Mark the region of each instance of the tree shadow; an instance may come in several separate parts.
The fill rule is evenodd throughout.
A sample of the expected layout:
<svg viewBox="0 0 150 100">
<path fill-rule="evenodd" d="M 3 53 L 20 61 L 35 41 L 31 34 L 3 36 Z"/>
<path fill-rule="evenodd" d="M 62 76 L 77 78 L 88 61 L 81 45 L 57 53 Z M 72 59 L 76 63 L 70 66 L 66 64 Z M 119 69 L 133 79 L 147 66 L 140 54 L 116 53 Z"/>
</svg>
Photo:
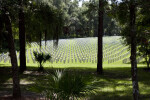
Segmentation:
<svg viewBox="0 0 150 100">
<path fill-rule="evenodd" d="M 92 85 L 95 87 L 96 93 L 89 96 L 90 100 L 99 100 L 100 97 L 100 100 L 110 100 L 108 99 L 114 100 L 118 99 L 119 100 L 132 100 L 132 87 L 131 72 L 131 68 L 129 67 L 124 67 L 126 68 L 121 67 L 111 68 L 104 68 L 104 74 L 102 75 L 98 75 L 96 72 L 96 68 L 79 67 L 59 68 L 50 68 L 46 67 L 44 71 L 45 72 L 38 72 L 38 69 L 39 68 L 30 66 L 27 69 L 23 74 L 20 74 L 21 82 L 21 87 L 22 91 L 31 92 L 33 92 L 28 89 L 33 86 L 34 86 L 37 81 L 40 80 L 44 82 L 45 80 L 44 76 L 48 74 L 54 72 L 52 71 L 57 70 L 59 69 L 68 71 L 71 75 L 74 72 L 78 72 L 76 73 L 80 74 L 90 80 L 92 77 Z M 150 96 L 149 92 L 150 90 L 150 79 L 149 81 L 150 76 L 150 72 L 145 72 L 141 66 L 139 69 L 138 67 L 138 77 L 140 92 L 140 98 L 143 100 L 147 100 Z M 0 90 L 3 91 L 10 91 L 12 87 L 12 84 L 9 84 L 9 83 L 8 80 L 11 79 L 11 67 L 0 67 L 0 84 L 3 84 L 0 86 Z M 7 83 L 8 81 L 8 84 L 5 83 Z"/>
<path fill-rule="evenodd" d="M 124 100 L 126 99 L 129 94 L 129 92 L 132 92 L 132 86 L 130 77 L 132 77 L 129 75 L 130 71 L 129 73 L 130 68 L 120 68 L 114 69 L 116 68 L 110 69 L 105 69 L 103 75 L 99 75 L 96 73 L 96 69 L 94 68 L 79 67 L 75 68 L 76 67 L 72 67 L 68 68 L 65 68 L 67 69 L 61 68 L 62 69 L 60 70 L 65 70 L 70 72 L 71 75 L 74 72 L 78 72 L 76 73 L 80 74 L 88 79 L 89 77 L 89 80 L 93 79 L 92 82 L 92 87 L 93 85 L 99 97 L 99 93 L 105 95 L 104 98 L 104 100 L 108 100 L 110 98 L 115 98 L 117 97 L 121 99 L 121 98 L 125 98 Z M 32 79 L 32 81 L 35 81 L 35 84 L 37 80 L 40 80 L 44 82 L 45 79 L 44 78 L 45 73 L 50 73 L 54 70 L 56 70 L 61 69 L 59 68 L 45 68 L 46 71 L 44 73 L 38 74 L 33 74 L 34 72 L 33 73 L 28 75 L 22 76 L 24 78 L 28 78 L 28 80 Z M 35 71 L 35 68 L 31 67 L 30 67 L 29 71 Z M 123 95 L 118 93 L 124 92 L 124 96 L 121 96 Z M 92 96 L 89 98 L 92 100 L 95 100 L 91 98 L 94 97 Z M 107 95 L 106 94 L 110 94 L 107 98 Z M 95 99 L 97 95 L 94 95 L 94 96 Z M 119 87 L 122 90 L 118 90 Z M 112 93 L 108 93 L 111 92 L 108 90 L 111 90 Z M 129 96 L 130 99 L 133 96 Z M 33 85 L 34 83 L 31 85 Z M 98 98 L 97 100 L 99 100 Z M 116 95 L 113 95 L 114 94 Z"/>
<path fill-rule="evenodd" d="M 12 70 L 11 72 L 11 67 L 0 67 L 0 84 L 4 84 L 5 83 L 10 79 L 11 79 L 12 75 L 11 74 Z M 2 87 L 1 85 L 0 88 Z M 1 65 L 0 64 L 0 66 L 1 66 Z"/>
<path fill-rule="evenodd" d="M 5 94 L 10 94 L 12 90 L 12 86 L 11 82 L 12 80 L 12 76 L 11 71 L 12 73 L 11 68 L 12 67 L 5 66 L 7 67 L 3 67 L 2 68 L 3 64 L 0 64 L 0 96 L 3 96 Z"/>
</svg>

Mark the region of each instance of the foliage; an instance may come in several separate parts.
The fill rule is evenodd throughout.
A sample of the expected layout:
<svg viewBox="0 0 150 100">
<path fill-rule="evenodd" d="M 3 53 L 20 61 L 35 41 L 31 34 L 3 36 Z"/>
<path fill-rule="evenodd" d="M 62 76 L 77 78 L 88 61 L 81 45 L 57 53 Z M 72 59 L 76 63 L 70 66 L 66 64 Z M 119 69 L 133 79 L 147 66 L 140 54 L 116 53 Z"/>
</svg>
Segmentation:
<svg viewBox="0 0 150 100">
<path fill-rule="evenodd" d="M 15 19 L 17 13 L 18 5 L 17 7 L 17 2 L 14 0 L 10 0 L 4 1 L 6 0 L 1 0 L 0 3 L 0 52 L 4 52 L 8 51 L 8 44 L 7 40 L 8 36 L 6 33 L 7 33 L 6 28 L 7 27 L 3 24 L 5 23 L 4 21 L 4 17 L 3 17 L 6 10 L 8 12 L 11 19 L 12 31 L 12 33 L 14 37 L 14 39 L 16 39 L 15 37 L 15 33 L 14 26 L 16 29 L 16 26 L 14 25 L 16 21 L 16 17 Z M 17 39 L 16 41 L 14 41 L 15 43 L 15 47 L 16 45 L 17 50 L 19 50 L 18 43 Z"/>
<path fill-rule="evenodd" d="M 40 67 L 39 65 L 39 71 L 42 71 L 43 69 L 43 64 L 47 61 L 51 59 L 51 56 L 48 54 L 41 53 L 33 52 L 35 57 L 35 60 L 39 63 Z"/>
<path fill-rule="evenodd" d="M 138 54 L 139 56 L 143 56 L 145 59 L 146 65 L 147 63 L 147 68 L 149 68 L 150 58 L 150 34 L 145 32 L 146 33 L 140 34 L 142 36 L 139 36 L 138 41 L 139 41 L 138 46 L 139 44 L 138 49 Z"/>
<path fill-rule="evenodd" d="M 150 37 L 150 28 L 149 19 L 150 21 L 149 13 L 148 13 L 150 10 L 145 8 L 150 7 L 150 3 L 148 1 L 144 0 L 145 1 L 137 0 L 136 5 L 135 5 L 137 9 L 136 10 L 136 21 L 135 30 L 137 30 L 135 36 L 136 42 L 138 53 L 139 56 L 143 56 L 145 58 L 145 62 L 147 62 L 147 68 L 149 65 L 149 57 L 150 59 L 149 51 L 150 43 L 149 45 Z M 114 11 L 117 11 L 114 13 L 114 17 L 117 21 L 118 20 L 122 27 L 121 34 L 123 37 L 124 43 L 127 45 L 131 46 L 130 29 L 131 29 L 130 26 L 130 21 L 129 17 L 130 19 L 129 12 L 130 2 L 128 1 L 123 1 L 119 3 L 114 4 L 116 3 L 113 2 L 112 6 Z M 117 0 L 113 0 L 115 1 Z M 114 6 L 115 4 L 115 8 Z"/>
<path fill-rule="evenodd" d="M 119 35 L 120 35 L 121 26 L 120 28 L 118 21 L 114 19 L 114 18 L 110 16 L 112 12 L 110 8 L 110 4 L 106 1 L 104 1 L 104 16 L 103 14 L 104 18 L 103 20 L 104 24 L 103 22 L 104 26 L 103 24 L 104 30 L 104 35 L 108 36 Z M 82 13 L 86 15 L 89 20 L 88 19 L 89 23 L 90 24 L 91 24 L 93 28 L 92 31 L 94 28 L 94 36 L 97 36 L 98 31 L 97 33 L 98 27 L 97 28 L 98 24 L 98 10 L 100 10 L 98 7 L 98 0 L 94 1 L 96 0 L 91 0 L 91 2 L 85 4 L 87 8 L 88 9 L 82 12 Z"/>
<path fill-rule="evenodd" d="M 40 40 L 39 37 L 42 38 L 42 41 L 46 36 L 46 39 L 54 39 L 58 40 L 58 36 L 62 33 L 63 22 L 63 18 L 61 10 L 56 8 L 49 4 L 52 2 L 43 2 L 45 1 L 35 2 L 33 1 L 27 9 L 27 12 L 25 13 L 26 19 L 26 27 L 27 37 L 28 41 L 38 41 Z M 44 34 L 46 34 L 46 35 L 44 38 Z M 39 35 L 42 34 L 42 36 Z M 47 31 L 47 35 L 46 33 Z"/>
<path fill-rule="evenodd" d="M 45 95 L 48 99 L 55 100 L 71 100 L 69 99 L 73 100 L 78 98 L 81 97 L 86 96 L 84 95 L 90 93 L 94 92 L 94 88 L 92 86 L 90 82 L 90 78 L 87 78 L 89 79 L 83 77 L 83 76 L 78 74 L 78 72 L 73 72 L 69 73 L 68 71 L 62 70 L 57 70 L 55 71 L 54 71 L 46 76 L 46 78 L 44 82 L 42 81 L 38 81 L 36 84 L 36 86 L 31 88 L 31 90 L 33 90 L 37 92 L 43 93 L 43 95 Z"/>
</svg>

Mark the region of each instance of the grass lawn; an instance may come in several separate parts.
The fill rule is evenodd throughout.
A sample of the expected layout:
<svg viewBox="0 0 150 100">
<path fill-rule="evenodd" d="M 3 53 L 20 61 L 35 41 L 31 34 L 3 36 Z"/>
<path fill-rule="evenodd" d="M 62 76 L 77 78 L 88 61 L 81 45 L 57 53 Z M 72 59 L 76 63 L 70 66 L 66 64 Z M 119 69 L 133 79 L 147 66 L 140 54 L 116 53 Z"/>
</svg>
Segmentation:
<svg viewBox="0 0 150 100">
<path fill-rule="evenodd" d="M 39 80 L 42 82 L 46 81 L 45 80 L 45 75 L 53 70 L 60 69 L 64 69 L 68 70 L 69 73 L 72 74 L 72 72 L 76 72 L 86 78 L 88 78 L 93 84 L 95 88 L 96 93 L 94 94 L 86 95 L 85 99 L 86 98 L 89 100 L 132 100 L 132 89 L 131 70 L 131 66 L 129 63 L 125 64 L 122 63 L 123 59 L 128 58 L 129 58 L 130 54 L 126 55 L 129 51 L 128 52 L 127 46 L 120 44 L 121 42 L 120 37 L 104 37 L 104 46 L 103 50 L 104 54 L 104 63 L 103 61 L 104 74 L 102 75 L 97 75 L 96 72 L 96 67 L 97 65 L 95 61 L 96 61 L 97 53 L 97 39 L 95 38 L 70 39 L 64 40 L 65 39 L 60 40 L 60 45 L 58 46 L 58 50 L 53 50 L 53 46 L 51 41 L 49 41 L 47 47 L 49 47 L 42 52 L 46 51 L 53 54 L 53 56 L 52 56 L 55 60 L 54 62 L 47 62 L 44 64 L 45 72 L 43 73 L 39 73 L 37 68 L 38 64 L 37 63 L 33 63 L 33 60 L 31 54 L 34 48 L 34 51 L 39 50 L 39 45 L 38 47 L 37 43 L 32 43 L 32 45 L 26 48 L 28 49 L 27 56 L 29 62 L 27 64 L 27 71 L 25 71 L 21 76 L 20 74 L 21 81 L 20 79 L 21 89 L 23 94 L 31 94 L 38 97 L 38 93 L 33 93 L 34 91 L 30 89 L 29 88 L 36 85 L 34 84 Z M 9 61 L 9 60 L 5 62 L 4 61 L 3 59 L 0 63 L 0 96 L 3 96 L 5 94 L 11 94 L 12 92 L 12 86 L 11 65 Z M 138 76 L 139 84 L 140 96 L 140 100 L 150 100 L 150 71 L 146 71 L 143 69 L 147 66 L 141 63 L 139 64 L 138 65 Z M 79 58 L 75 63 L 75 57 L 76 59 L 78 55 L 80 59 L 86 58 L 89 60 L 87 61 L 81 61 L 80 63 Z M 109 63 L 109 60 L 113 59 L 114 60 L 119 57 L 119 60 Z M 57 63 L 56 60 L 58 58 L 60 59 Z M 65 58 L 66 62 L 64 64 L 64 60 Z M 91 76 L 93 80 L 90 80 Z M 19 62 L 19 58 L 18 57 L 18 62 Z M 44 49 L 44 45 L 43 43 L 43 47 Z M 62 63 L 60 60 L 62 59 Z M 73 63 L 72 61 L 73 58 Z"/>
<path fill-rule="evenodd" d="M 48 72 L 50 72 L 59 68 L 69 70 L 71 75 L 72 70 L 73 71 L 77 71 L 80 74 L 87 78 L 92 77 L 92 82 L 95 88 L 96 92 L 96 94 L 87 95 L 86 98 L 88 98 L 90 100 L 132 100 L 132 90 L 131 71 L 130 64 L 108 64 L 104 64 L 104 74 L 102 75 L 97 75 L 96 72 L 96 64 L 86 64 L 82 63 L 84 64 L 57 64 L 45 65 L 45 72 L 41 74 L 37 72 L 37 65 L 35 64 L 28 66 L 28 69 L 24 74 L 20 75 L 21 79 L 20 84 L 21 82 L 21 88 L 23 93 L 31 93 L 34 91 L 29 90 L 29 87 L 33 86 L 37 80 L 45 81 L 44 80 L 44 75 Z M 140 94 L 140 100 L 149 100 L 150 98 L 150 71 L 146 71 L 143 69 L 145 66 L 141 64 L 138 64 L 138 75 Z M 11 67 L 7 66 L 8 67 L 3 67 L 2 63 L 0 69 L 1 76 L 0 74 L 0 94 L 3 95 L 4 95 L 7 90 L 7 93 L 11 93 L 12 89 L 12 88 Z"/>
</svg>

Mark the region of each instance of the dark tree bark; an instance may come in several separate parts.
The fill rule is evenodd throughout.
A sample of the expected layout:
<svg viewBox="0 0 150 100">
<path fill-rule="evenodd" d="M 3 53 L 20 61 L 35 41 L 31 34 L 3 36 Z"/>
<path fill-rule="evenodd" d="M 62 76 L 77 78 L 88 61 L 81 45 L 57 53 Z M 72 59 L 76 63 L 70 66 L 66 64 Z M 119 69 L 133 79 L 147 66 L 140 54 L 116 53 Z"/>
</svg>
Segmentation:
<svg viewBox="0 0 150 100">
<path fill-rule="evenodd" d="M 149 62 L 147 62 L 147 67 L 149 70 Z"/>
<path fill-rule="evenodd" d="M 5 22 L 6 31 L 8 32 L 8 38 L 7 36 L 9 50 L 10 56 L 11 57 L 12 71 L 13 85 L 13 97 L 16 98 L 21 97 L 20 85 L 19 81 L 20 82 L 18 70 L 17 58 L 16 55 L 14 41 L 12 31 L 11 20 L 9 16 L 9 13 L 8 12 L 4 12 L 4 16 Z"/>
<path fill-rule="evenodd" d="M 40 52 L 41 52 L 42 40 L 42 33 L 41 32 L 39 33 L 40 37 L 39 35 L 40 41 Z"/>
<path fill-rule="evenodd" d="M 135 1 L 133 0 L 131 0 L 130 5 L 130 28 L 131 42 L 131 58 L 130 56 L 131 62 L 131 70 L 132 78 L 133 92 L 133 96 L 134 100 L 138 100 L 139 98 L 139 92 L 138 81 L 137 72 L 137 68 L 136 53 L 136 34 L 135 23 L 136 17 L 135 12 L 136 8 Z"/>
<path fill-rule="evenodd" d="M 150 57 L 149 59 L 147 58 L 146 57 L 147 69 L 149 69 L 149 65 Z"/>
<path fill-rule="evenodd" d="M 148 70 L 150 67 L 149 66 L 150 62 L 150 58 L 149 56 L 148 66 L 147 64 Z"/>
<path fill-rule="evenodd" d="M 41 49 L 42 45 L 42 33 L 41 32 L 39 33 L 40 37 L 39 35 L 40 41 L 40 53 L 42 53 Z M 40 61 L 40 66 L 39 71 L 43 71 L 44 70 L 42 65 L 42 61 Z"/>
<path fill-rule="evenodd" d="M 97 73 L 102 74 L 103 72 L 103 38 L 102 40 L 103 36 L 103 17 L 104 9 L 103 0 L 99 0 L 99 9 L 98 13 L 99 17 L 97 18 L 99 18 L 98 29 L 98 53 L 97 57 L 98 61 L 97 66 Z"/>
<path fill-rule="evenodd" d="M 26 45 L 25 40 L 26 42 L 25 38 L 26 40 L 25 33 L 25 19 L 23 9 L 23 0 L 19 0 L 20 9 L 19 10 L 19 34 L 20 48 L 20 71 L 21 73 L 25 71 L 26 69 Z"/>
<path fill-rule="evenodd" d="M 45 30 L 45 50 L 46 48 L 47 43 L 46 45 L 47 42 L 47 30 Z"/>
</svg>

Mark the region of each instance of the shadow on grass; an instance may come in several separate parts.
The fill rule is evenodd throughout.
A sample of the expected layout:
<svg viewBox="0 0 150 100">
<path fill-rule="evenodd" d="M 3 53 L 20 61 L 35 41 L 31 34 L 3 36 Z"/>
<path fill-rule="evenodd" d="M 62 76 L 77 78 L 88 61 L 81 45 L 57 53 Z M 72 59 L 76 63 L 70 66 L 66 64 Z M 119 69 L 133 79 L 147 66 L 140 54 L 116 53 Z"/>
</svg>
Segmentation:
<svg viewBox="0 0 150 100">
<path fill-rule="evenodd" d="M 104 68 L 104 74 L 102 75 L 97 75 L 96 70 L 96 68 L 76 67 L 70 67 L 65 69 L 66 71 L 70 72 L 71 75 L 73 73 L 71 72 L 76 72 L 79 74 L 80 74 L 85 77 L 90 79 L 92 76 L 93 80 L 92 83 L 95 88 L 97 88 L 94 90 L 98 91 L 96 93 L 89 96 L 86 96 L 91 100 L 132 100 L 132 89 L 131 72 L 131 68 L 126 67 L 126 68 Z M 30 92 L 29 89 L 30 87 L 34 86 L 37 81 L 38 80 L 45 81 L 45 77 L 44 76 L 49 73 L 53 72 L 53 70 L 61 69 L 59 68 L 45 68 L 44 72 L 38 72 L 38 67 L 33 67 L 31 66 L 27 68 L 27 71 L 20 75 L 21 79 L 21 85 L 22 91 L 26 91 Z M 138 77 L 140 90 L 141 94 L 140 96 L 141 100 L 148 100 L 150 97 L 150 92 L 149 94 L 150 88 L 150 72 L 146 72 L 142 69 L 144 68 L 138 68 Z M 11 67 L 0 67 L 0 79 L 1 77 L 0 84 L 5 84 L 11 77 Z M 2 86 L 0 86 L 0 89 L 2 89 Z M 6 86 L 4 89 L 6 88 L 7 90 Z M 65 68 L 60 68 L 63 69 Z"/>
<path fill-rule="evenodd" d="M 11 86 L 9 85 L 12 85 L 7 82 L 11 79 L 12 75 L 11 74 L 12 70 L 11 72 L 11 67 L 1 67 L 2 66 L 4 65 L 0 64 L 0 92 L 2 90 L 10 90 L 9 86 L 10 88 Z"/>
<path fill-rule="evenodd" d="M 104 69 L 104 74 L 102 75 L 97 75 L 96 70 L 95 68 L 77 67 L 69 67 L 71 68 L 66 68 L 65 70 L 69 71 L 71 75 L 72 72 L 76 72 L 84 76 L 85 77 L 93 78 L 93 85 L 96 89 L 97 93 L 96 94 L 91 96 L 90 99 L 93 100 L 98 100 L 100 99 L 95 99 L 98 98 L 103 98 L 101 99 L 99 100 L 107 100 L 111 99 L 112 100 L 128 100 L 126 99 L 132 100 L 132 86 L 131 75 L 131 71 L 130 67 L 128 68 L 108 68 Z M 149 80 L 148 80 L 150 77 L 149 73 L 144 71 L 143 68 L 138 68 L 138 76 L 140 84 L 140 90 L 145 93 L 141 95 L 142 100 L 145 100 L 149 98 L 149 92 L 148 92 L 150 89 L 146 90 L 142 89 L 146 86 L 150 87 Z M 25 76 L 23 75 L 24 78 L 29 78 L 29 81 L 31 78 L 34 82 L 35 81 L 37 80 L 37 75 L 34 74 L 34 75 Z M 64 69 L 64 68 L 45 68 L 45 72 L 43 73 L 51 72 L 54 70 L 60 69 Z M 43 79 L 44 74 L 41 74 L 38 78 L 39 79 L 44 82 L 44 77 Z M 30 67 L 29 70 L 35 72 L 33 71 L 38 70 L 34 67 Z"/>
</svg>

